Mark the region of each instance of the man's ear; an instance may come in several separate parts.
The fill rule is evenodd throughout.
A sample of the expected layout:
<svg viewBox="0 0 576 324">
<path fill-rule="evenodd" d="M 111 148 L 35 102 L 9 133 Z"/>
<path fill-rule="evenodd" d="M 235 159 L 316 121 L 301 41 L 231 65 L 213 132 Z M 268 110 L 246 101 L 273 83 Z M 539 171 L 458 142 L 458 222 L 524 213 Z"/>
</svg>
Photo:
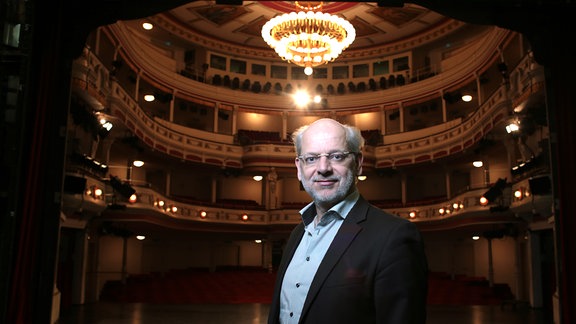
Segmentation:
<svg viewBox="0 0 576 324">
<path fill-rule="evenodd" d="M 300 172 L 301 174 L 300 170 L 301 164 L 299 163 L 299 159 L 297 158 L 295 158 L 295 163 L 297 170 L 297 176 L 299 181 L 301 181 Z"/>
<path fill-rule="evenodd" d="M 356 160 L 357 164 L 357 175 L 361 175 L 362 173 L 363 156 L 362 153 L 358 153 L 357 156 Z"/>
</svg>

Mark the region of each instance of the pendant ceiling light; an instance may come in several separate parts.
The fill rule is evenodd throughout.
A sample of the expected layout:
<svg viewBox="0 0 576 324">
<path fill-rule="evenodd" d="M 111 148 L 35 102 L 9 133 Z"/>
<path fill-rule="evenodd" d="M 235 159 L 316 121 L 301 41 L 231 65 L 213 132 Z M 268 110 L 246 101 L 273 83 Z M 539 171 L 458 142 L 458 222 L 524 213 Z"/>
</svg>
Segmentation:
<svg viewBox="0 0 576 324">
<path fill-rule="evenodd" d="M 334 61 L 354 40 L 356 35 L 354 27 L 346 20 L 337 16 L 321 12 L 323 2 L 308 2 L 304 5 L 300 2 L 295 2 L 298 12 L 293 12 L 274 17 L 262 27 L 262 36 L 268 45 L 273 48 L 282 59 L 302 67 L 306 75 L 311 75 L 314 67 Z"/>
</svg>

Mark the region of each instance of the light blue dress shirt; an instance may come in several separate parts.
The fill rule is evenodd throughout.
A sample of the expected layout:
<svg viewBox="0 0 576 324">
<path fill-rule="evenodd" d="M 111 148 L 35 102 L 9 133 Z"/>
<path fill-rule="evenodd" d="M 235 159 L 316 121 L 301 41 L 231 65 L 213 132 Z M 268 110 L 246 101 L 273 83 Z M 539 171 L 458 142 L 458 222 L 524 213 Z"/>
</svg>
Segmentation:
<svg viewBox="0 0 576 324">
<path fill-rule="evenodd" d="M 280 323 L 285 324 L 293 323 L 295 324 L 299 321 L 305 300 L 315 274 L 331 243 L 349 212 L 357 201 L 359 197 L 358 191 L 354 191 L 341 202 L 334 206 L 326 212 L 319 223 L 315 225 L 314 219 L 303 219 L 305 226 L 305 233 L 286 271 L 282 284 L 280 306 Z M 309 208 L 315 208 L 313 201 L 300 211 L 301 215 Z"/>
</svg>

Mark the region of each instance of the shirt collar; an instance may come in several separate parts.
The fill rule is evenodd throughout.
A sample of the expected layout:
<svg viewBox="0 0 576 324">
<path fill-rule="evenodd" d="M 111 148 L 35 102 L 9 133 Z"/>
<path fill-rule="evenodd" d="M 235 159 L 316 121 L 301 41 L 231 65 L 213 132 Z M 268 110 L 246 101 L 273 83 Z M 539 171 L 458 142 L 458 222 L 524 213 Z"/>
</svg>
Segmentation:
<svg viewBox="0 0 576 324">
<path fill-rule="evenodd" d="M 329 209 L 326 213 L 333 211 L 338 213 L 344 220 L 348 214 L 358 200 L 360 195 L 357 189 L 356 189 L 343 200 L 334 206 Z M 309 225 L 314 219 L 317 213 L 315 207 L 314 202 L 311 202 L 300 211 L 304 225 Z"/>
</svg>

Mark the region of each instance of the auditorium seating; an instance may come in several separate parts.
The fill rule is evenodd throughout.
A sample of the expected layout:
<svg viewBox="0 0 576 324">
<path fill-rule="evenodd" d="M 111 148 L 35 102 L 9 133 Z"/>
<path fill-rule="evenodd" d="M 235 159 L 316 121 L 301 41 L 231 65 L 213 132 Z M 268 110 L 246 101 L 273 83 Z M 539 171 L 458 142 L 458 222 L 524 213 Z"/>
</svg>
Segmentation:
<svg viewBox="0 0 576 324">
<path fill-rule="evenodd" d="M 228 266 L 210 270 L 205 268 L 195 268 L 172 270 L 165 273 L 156 273 L 130 276 L 124 285 L 119 281 L 108 281 L 101 292 L 100 300 L 110 302 L 135 302 L 165 304 L 200 304 L 213 303 L 226 304 L 249 303 L 270 303 L 276 274 L 260 267 L 238 267 Z M 429 282 L 428 305 L 501 305 L 515 298 L 506 284 L 495 284 L 491 287 L 486 279 L 482 277 L 473 277 L 458 275 L 451 276 L 445 273 L 436 272 L 429 274 Z"/>
</svg>

